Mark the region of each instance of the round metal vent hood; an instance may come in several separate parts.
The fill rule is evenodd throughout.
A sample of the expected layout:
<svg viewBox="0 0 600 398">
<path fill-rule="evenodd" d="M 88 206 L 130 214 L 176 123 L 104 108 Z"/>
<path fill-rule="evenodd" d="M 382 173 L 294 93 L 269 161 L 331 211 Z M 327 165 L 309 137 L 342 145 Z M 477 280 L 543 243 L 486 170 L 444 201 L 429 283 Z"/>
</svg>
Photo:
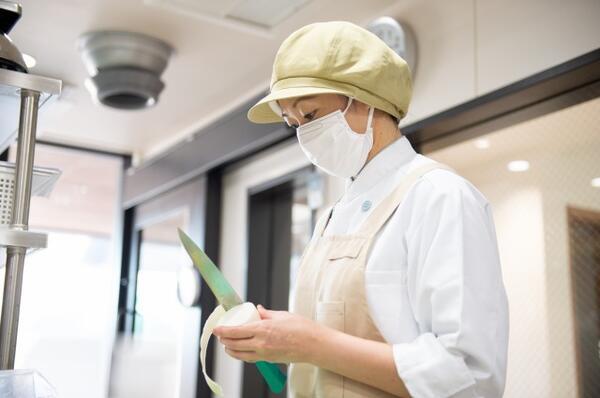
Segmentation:
<svg viewBox="0 0 600 398">
<path fill-rule="evenodd" d="M 78 46 L 85 66 L 90 76 L 85 83 L 93 98 L 98 102 L 113 108 L 129 110 L 151 107 L 157 102 L 160 94 L 164 88 L 164 84 L 160 78 L 166 67 L 173 50 L 171 46 L 163 41 L 144 34 L 121 31 L 94 31 L 82 35 L 79 39 Z"/>
</svg>

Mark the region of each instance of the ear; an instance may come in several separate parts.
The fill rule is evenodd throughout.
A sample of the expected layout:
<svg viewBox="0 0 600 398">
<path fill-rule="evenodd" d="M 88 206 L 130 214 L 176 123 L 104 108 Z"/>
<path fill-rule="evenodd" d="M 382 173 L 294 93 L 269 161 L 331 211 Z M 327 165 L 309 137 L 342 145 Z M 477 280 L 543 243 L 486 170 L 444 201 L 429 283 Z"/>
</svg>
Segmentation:
<svg viewBox="0 0 600 398">
<path fill-rule="evenodd" d="M 392 116 L 386 112 L 379 109 L 375 108 L 373 118 L 376 119 L 388 119 L 393 122 L 394 120 Z"/>
</svg>

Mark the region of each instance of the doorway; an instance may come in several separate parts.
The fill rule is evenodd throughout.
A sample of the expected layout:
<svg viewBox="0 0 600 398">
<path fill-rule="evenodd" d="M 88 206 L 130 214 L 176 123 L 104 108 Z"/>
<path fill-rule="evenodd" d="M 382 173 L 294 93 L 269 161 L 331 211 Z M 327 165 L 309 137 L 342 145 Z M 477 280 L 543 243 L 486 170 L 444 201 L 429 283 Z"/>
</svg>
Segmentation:
<svg viewBox="0 0 600 398">
<path fill-rule="evenodd" d="M 580 397 L 589 398 L 600 396 L 600 345 L 600 212 L 575 208 L 568 208 L 569 249 L 575 330 L 577 370 Z"/>
<path fill-rule="evenodd" d="M 111 381 L 111 397 L 180 398 L 204 397 L 211 395 L 206 384 L 199 382 L 199 341 L 202 312 L 198 300 L 184 304 L 181 299 L 180 279 L 194 269 L 189 257 L 178 241 L 177 228 L 183 229 L 197 242 L 204 242 L 205 201 L 206 179 L 200 178 L 125 211 L 126 235 L 131 237 L 126 248 L 121 276 L 121 290 L 119 306 L 119 340 L 114 351 Z M 195 296 L 200 296 L 200 286 L 196 286 Z"/>
<path fill-rule="evenodd" d="M 315 178 L 312 168 L 308 167 L 283 177 L 283 181 L 272 187 L 264 189 L 254 189 L 249 194 L 247 300 L 256 303 L 260 303 L 268 309 L 288 311 L 300 257 L 311 236 L 315 218 L 315 210 L 310 206 L 308 193 Z M 278 394 L 271 393 L 253 364 L 245 363 L 243 371 L 243 396 L 263 398 L 286 397 L 285 392 Z M 282 371 L 286 374 L 286 366 L 280 365 Z"/>
<path fill-rule="evenodd" d="M 274 310 L 288 310 L 290 289 L 293 285 L 299 258 L 311 235 L 317 210 L 321 207 L 324 179 L 315 170 L 294 139 L 280 144 L 249 158 L 232 165 L 225 170 L 223 179 L 220 251 L 220 266 L 223 273 L 242 298 Z M 225 396 L 261 398 L 271 396 L 255 367 L 247 365 L 228 356 L 218 344 L 215 354 L 216 379 L 223 386 Z"/>
</svg>

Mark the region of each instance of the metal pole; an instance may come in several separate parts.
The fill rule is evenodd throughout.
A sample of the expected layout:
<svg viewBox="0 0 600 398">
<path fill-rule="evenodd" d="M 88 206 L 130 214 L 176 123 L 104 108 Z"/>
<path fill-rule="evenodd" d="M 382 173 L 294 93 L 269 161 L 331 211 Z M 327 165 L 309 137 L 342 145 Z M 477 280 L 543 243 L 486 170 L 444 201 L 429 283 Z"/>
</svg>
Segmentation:
<svg viewBox="0 0 600 398">
<path fill-rule="evenodd" d="M 30 204 L 37 118 L 40 93 L 36 91 L 22 89 L 16 163 L 15 182 L 13 195 L 11 229 L 27 230 Z M 17 337 L 23 274 L 24 262 L 27 248 L 22 247 L 7 247 L 5 278 L 0 326 L 0 370 L 13 369 L 15 356 Z"/>
</svg>

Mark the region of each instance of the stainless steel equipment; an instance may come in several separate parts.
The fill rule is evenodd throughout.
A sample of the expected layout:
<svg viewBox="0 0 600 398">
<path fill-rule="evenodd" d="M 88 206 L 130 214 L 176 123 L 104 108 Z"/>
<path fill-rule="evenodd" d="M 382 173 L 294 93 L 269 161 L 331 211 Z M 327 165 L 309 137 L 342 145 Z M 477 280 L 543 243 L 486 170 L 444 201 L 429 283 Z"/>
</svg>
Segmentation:
<svg viewBox="0 0 600 398">
<path fill-rule="evenodd" d="M 45 235 L 28 231 L 29 208 L 32 191 L 32 183 L 37 115 L 41 97 L 59 94 L 61 89 L 61 81 L 28 74 L 21 55 L 6 34 L 20 17 L 21 9 L 17 4 L 0 0 L 0 26 L 3 35 L 0 53 L 0 103 L 3 107 L 15 99 L 19 101 L 19 115 L 17 153 L 11 197 L 5 200 L 11 202 L 0 204 L 12 206 L 11 219 L 7 228 L 3 228 L 0 237 L 0 245 L 7 248 L 4 291 L 0 321 L 0 370 L 13 369 L 16 349 L 24 260 L 28 248 L 45 246 L 46 240 Z"/>
<path fill-rule="evenodd" d="M 0 68 L 5 69 L 27 72 L 27 67 L 21 53 L 13 43 L 8 35 L 21 16 L 21 6 L 12 2 L 0 0 Z"/>
</svg>

